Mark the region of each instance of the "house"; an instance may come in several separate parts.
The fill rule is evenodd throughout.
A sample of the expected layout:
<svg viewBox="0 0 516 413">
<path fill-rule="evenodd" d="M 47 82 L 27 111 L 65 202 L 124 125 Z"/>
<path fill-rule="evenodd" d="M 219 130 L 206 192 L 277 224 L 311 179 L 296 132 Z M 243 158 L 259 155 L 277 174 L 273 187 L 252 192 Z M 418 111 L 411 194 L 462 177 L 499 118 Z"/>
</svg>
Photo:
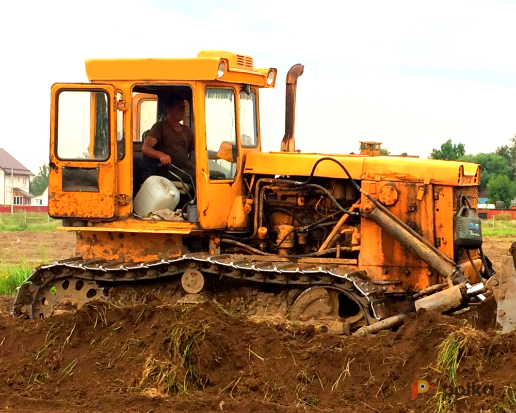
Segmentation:
<svg viewBox="0 0 516 413">
<path fill-rule="evenodd" d="M 35 175 L 12 156 L 4 149 L 0 148 L 0 205 L 30 205 L 30 201 L 33 196 L 29 193 L 29 186 L 30 178 Z"/>
<path fill-rule="evenodd" d="M 40 206 L 48 206 L 48 186 L 47 186 L 41 195 L 33 196 L 32 200 L 31 201 L 31 205 Z"/>
</svg>

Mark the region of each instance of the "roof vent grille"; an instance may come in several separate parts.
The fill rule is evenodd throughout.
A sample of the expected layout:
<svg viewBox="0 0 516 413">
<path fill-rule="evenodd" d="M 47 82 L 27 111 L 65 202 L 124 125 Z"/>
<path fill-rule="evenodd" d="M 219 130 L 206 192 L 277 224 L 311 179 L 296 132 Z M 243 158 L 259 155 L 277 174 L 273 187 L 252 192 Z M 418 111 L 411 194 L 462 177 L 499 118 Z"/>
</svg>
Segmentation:
<svg viewBox="0 0 516 413">
<path fill-rule="evenodd" d="M 253 68 L 253 61 L 252 57 L 241 55 L 237 55 L 236 58 L 236 62 L 238 66 L 242 66 L 248 68 Z"/>
</svg>

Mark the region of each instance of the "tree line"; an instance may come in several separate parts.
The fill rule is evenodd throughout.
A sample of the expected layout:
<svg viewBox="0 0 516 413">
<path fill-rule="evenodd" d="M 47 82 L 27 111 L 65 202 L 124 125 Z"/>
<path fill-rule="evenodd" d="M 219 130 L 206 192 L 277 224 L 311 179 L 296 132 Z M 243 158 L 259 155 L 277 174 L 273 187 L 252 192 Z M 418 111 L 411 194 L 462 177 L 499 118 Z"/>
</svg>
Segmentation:
<svg viewBox="0 0 516 413">
<path fill-rule="evenodd" d="M 516 134 L 510 139 L 509 144 L 498 147 L 495 152 L 487 153 L 479 153 L 475 155 L 466 155 L 465 149 L 465 145 L 461 143 L 455 144 L 450 139 L 441 145 L 440 149 L 433 149 L 430 155 L 431 159 L 451 160 L 471 162 L 476 163 L 481 165 L 481 182 L 479 190 L 486 190 L 489 203 L 495 203 L 498 201 L 503 201 L 505 207 L 509 209 L 512 200 L 516 197 Z"/>
</svg>

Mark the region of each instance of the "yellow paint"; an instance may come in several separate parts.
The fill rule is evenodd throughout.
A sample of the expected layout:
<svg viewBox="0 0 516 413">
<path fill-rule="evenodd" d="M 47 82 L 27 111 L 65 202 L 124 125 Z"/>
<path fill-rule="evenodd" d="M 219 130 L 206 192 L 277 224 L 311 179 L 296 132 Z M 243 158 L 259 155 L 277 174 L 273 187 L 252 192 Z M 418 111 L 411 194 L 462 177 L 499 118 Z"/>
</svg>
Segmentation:
<svg viewBox="0 0 516 413">
<path fill-rule="evenodd" d="M 360 155 L 330 154 L 273 152 L 267 153 L 255 152 L 247 155 L 244 172 L 254 174 L 268 174 L 308 176 L 317 160 L 324 156 L 330 156 L 341 162 L 346 168 L 354 179 L 359 180 L 363 179 L 393 181 L 407 181 L 427 183 L 434 183 L 457 186 L 469 181 L 463 185 L 480 185 L 480 165 L 463 162 L 444 161 L 404 157 L 388 156 L 377 156 L 371 157 Z M 347 176 L 341 167 L 330 161 L 323 161 L 317 166 L 314 176 L 347 179 Z"/>
<path fill-rule="evenodd" d="M 250 57 L 229 52 L 221 51 L 203 51 L 195 58 L 180 58 L 170 59 L 166 58 L 132 59 L 86 59 L 86 73 L 90 81 L 115 81 L 126 80 L 130 81 L 141 80 L 153 81 L 160 80 L 168 81 L 173 80 L 180 81 L 184 80 L 193 81 L 209 81 L 218 80 L 222 82 L 248 84 L 260 87 L 274 87 L 274 83 L 269 86 L 267 84 L 267 75 L 270 69 L 256 69 L 245 65 L 238 64 L 239 56 L 243 56 L 245 61 L 249 61 Z M 218 77 L 218 69 L 221 62 L 225 62 L 226 70 L 222 76 Z"/>
</svg>

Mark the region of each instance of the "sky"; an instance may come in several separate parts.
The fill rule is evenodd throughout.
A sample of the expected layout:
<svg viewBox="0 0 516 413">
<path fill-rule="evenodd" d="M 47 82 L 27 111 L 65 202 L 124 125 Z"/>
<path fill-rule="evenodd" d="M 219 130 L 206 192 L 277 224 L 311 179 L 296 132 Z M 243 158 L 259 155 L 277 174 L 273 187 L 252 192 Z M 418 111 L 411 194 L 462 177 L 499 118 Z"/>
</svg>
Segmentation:
<svg viewBox="0 0 516 413">
<path fill-rule="evenodd" d="M 358 152 L 360 140 L 380 141 L 393 154 L 406 153 L 426 157 L 448 139 L 465 144 L 467 153 L 489 152 L 504 144 L 516 133 L 516 66 L 514 24 L 516 1 L 480 0 L 413 1 L 383 0 L 298 1 L 192 0 L 132 0 L 20 1 L 6 0 L 0 4 L 0 72 L 5 97 L 0 102 L 2 130 L 0 145 L 36 174 L 40 165 L 49 160 L 50 87 L 55 82 L 87 82 L 83 61 L 89 58 L 146 57 L 193 57 L 202 49 L 227 50 L 252 56 L 256 67 L 274 67 L 278 69 L 277 89 L 260 91 L 262 147 L 266 152 L 279 150 L 284 131 L 285 75 L 293 64 L 302 63 L 306 69 L 297 84 L 296 146 L 304 152 L 348 153 Z"/>
</svg>

